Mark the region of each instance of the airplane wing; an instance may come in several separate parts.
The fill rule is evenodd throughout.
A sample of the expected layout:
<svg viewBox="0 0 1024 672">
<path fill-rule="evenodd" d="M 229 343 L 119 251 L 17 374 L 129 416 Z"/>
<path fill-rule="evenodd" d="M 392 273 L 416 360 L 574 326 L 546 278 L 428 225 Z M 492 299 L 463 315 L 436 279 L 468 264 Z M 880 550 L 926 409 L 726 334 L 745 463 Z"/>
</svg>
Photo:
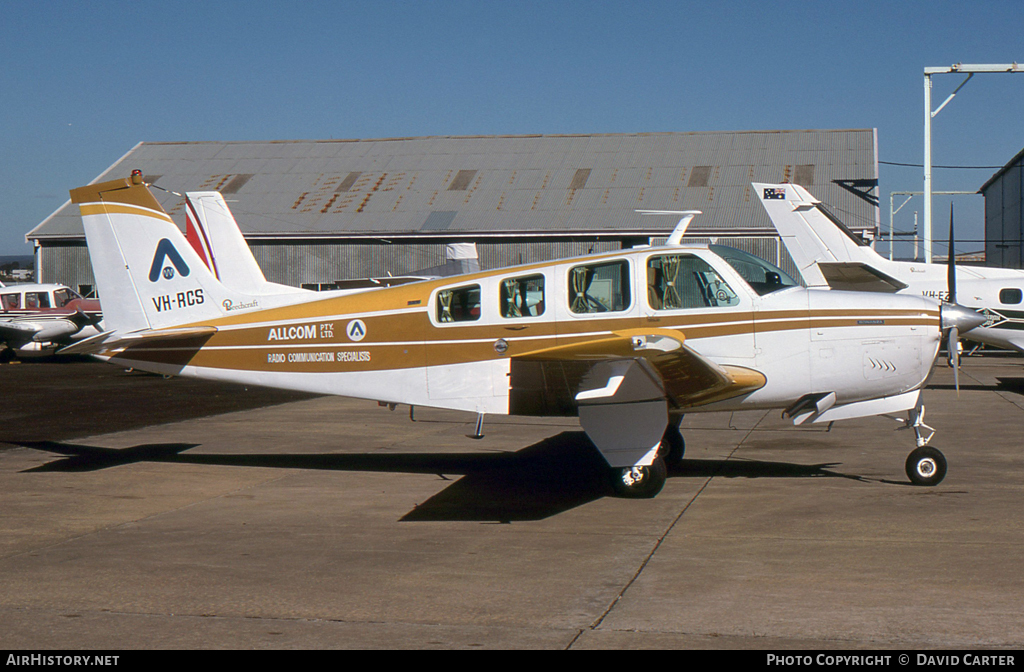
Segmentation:
<svg viewBox="0 0 1024 672">
<path fill-rule="evenodd" d="M 34 324 L 9 320 L 2 320 L 0 323 L 0 340 L 6 341 L 21 342 L 31 341 L 33 337 L 39 330 L 38 326 Z"/>
<path fill-rule="evenodd" d="M 635 329 L 615 332 L 607 338 L 560 346 L 524 353 L 513 358 L 514 363 L 546 363 L 573 365 L 585 364 L 582 368 L 587 374 L 594 363 L 604 361 L 644 359 L 666 397 L 675 408 L 692 407 L 738 396 L 758 389 L 766 383 L 766 378 L 758 371 L 737 366 L 719 365 L 704 357 L 684 344 L 685 337 L 682 332 L 669 329 Z"/>
<path fill-rule="evenodd" d="M 559 408 L 565 415 L 578 414 L 581 425 L 611 467 L 647 466 L 654 462 L 667 425 L 670 407 L 679 410 L 727 399 L 757 390 L 768 381 L 760 372 L 742 367 L 718 365 L 686 346 L 683 332 L 669 329 L 635 329 L 613 332 L 609 337 L 527 352 L 513 357 L 511 365 L 511 404 L 514 412 L 527 412 L 538 405 Z"/>
<path fill-rule="evenodd" d="M 38 321 L 32 320 L 0 320 L 0 341 L 21 345 L 32 341 L 41 342 L 60 342 L 81 330 L 84 324 L 89 324 L 95 322 L 79 310 L 74 314 L 58 318 L 42 319 Z"/>
</svg>

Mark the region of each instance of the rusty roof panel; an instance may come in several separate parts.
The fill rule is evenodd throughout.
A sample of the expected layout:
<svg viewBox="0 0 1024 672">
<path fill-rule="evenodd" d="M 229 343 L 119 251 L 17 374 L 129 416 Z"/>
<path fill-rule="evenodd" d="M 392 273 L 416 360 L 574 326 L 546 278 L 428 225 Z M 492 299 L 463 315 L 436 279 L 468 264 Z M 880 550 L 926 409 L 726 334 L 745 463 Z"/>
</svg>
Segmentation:
<svg viewBox="0 0 1024 672">
<path fill-rule="evenodd" d="M 112 179 L 138 168 L 151 175 L 161 175 L 159 186 L 173 190 L 237 189 L 230 204 L 244 232 L 279 235 L 418 231 L 432 211 L 456 212 L 449 229 L 464 231 L 530 231 L 561 226 L 581 231 L 623 227 L 628 222 L 670 230 L 675 223 L 654 218 L 636 219 L 634 209 L 702 209 L 708 214 L 695 220 L 694 227 L 760 227 L 771 233 L 769 221 L 749 192 L 749 182 L 811 179 L 812 194 L 848 213 L 854 226 L 870 226 L 877 221 L 877 207 L 837 186 L 835 180 L 876 179 L 875 132 L 868 130 L 783 131 L 400 138 L 364 140 L 161 143 L 140 143 L 97 179 Z M 82 238 L 78 209 L 67 203 L 31 232 L 30 238 Z M 447 191 L 461 173 L 465 183 L 460 190 Z M 180 202 L 165 198 L 166 208 L 180 211 Z M 250 174 L 244 184 L 232 182 Z"/>
</svg>

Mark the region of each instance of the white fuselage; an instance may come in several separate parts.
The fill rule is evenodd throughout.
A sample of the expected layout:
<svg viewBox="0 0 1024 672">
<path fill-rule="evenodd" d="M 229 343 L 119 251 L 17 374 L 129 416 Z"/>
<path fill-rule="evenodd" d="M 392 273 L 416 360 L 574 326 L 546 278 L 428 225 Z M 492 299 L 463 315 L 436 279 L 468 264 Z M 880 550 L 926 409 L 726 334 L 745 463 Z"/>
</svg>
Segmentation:
<svg viewBox="0 0 1024 672">
<path fill-rule="evenodd" d="M 218 339 L 211 340 L 197 357 L 184 364 L 136 360 L 131 349 L 112 358 L 120 363 L 163 372 L 401 403 L 501 414 L 516 412 L 510 404 L 510 376 L 516 355 L 575 341 L 601 338 L 626 329 L 669 329 L 683 333 L 687 347 L 715 363 L 760 371 L 768 381 L 760 389 L 742 396 L 685 410 L 785 407 L 809 392 L 837 392 L 837 406 L 882 397 L 896 397 L 921 389 L 940 345 L 937 302 L 924 298 L 816 290 L 793 286 L 759 295 L 736 270 L 704 245 L 644 249 L 487 272 L 366 292 L 357 297 L 323 293 L 321 300 L 305 302 L 302 318 L 251 320 L 218 326 Z M 717 274 L 724 306 L 656 307 L 649 286 L 650 265 L 657 259 L 678 255 L 702 261 Z M 611 310 L 580 312 L 572 307 L 573 278 L 578 269 L 602 264 L 624 264 L 627 292 Z M 544 289 L 524 294 L 525 315 L 502 315 L 502 287 L 524 277 Z M 475 314 L 453 318 L 454 308 L 441 300 L 441 296 L 473 295 Z M 215 364 L 217 353 L 239 356 L 244 351 L 259 366 Z M 596 279 L 589 290 L 604 300 L 611 289 Z"/>
</svg>

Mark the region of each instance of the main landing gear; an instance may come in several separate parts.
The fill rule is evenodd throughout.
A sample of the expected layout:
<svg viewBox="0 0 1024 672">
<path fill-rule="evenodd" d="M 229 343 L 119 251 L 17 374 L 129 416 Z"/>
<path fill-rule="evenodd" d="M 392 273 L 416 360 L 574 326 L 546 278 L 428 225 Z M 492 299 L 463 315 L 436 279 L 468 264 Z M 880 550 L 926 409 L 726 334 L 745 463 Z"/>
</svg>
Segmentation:
<svg viewBox="0 0 1024 672">
<path fill-rule="evenodd" d="M 668 465 L 675 465 L 682 461 L 685 450 L 685 442 L 679 430 L 678 419 L 669 424 L 665 431 L 657 456 L 650 466 L 638 466 L 611 469 L 612 485 L 617 495 L 624 498 L 652 498 L 660 492 L 666 481 Z"/>
<path fill-rule="evenodd" d="M 923 423 L 924 407 L 920 406 L 909 411 L 907 423 L 908 427 L 914 430 L 917 448 L 911 452 L 907 459 L 905 466 L 908 477 L 913 484 L 923 486 L 935 486 L 943 480 L 947 471 L 947 462 L 941 451 L 927 445 L 934 434 L 934 429 Z M 926 436 L 921 430 L 927 430 Z"/>
<path fill-rule="evenodd" d="M 649 466 L 638 466 L 612 469 L 612 486 L 618 496 L 625 498 L 652 498 L 660 492 L 664 485 L 667 475 L 667 469 L 664 458 L 659 454 Z"/>
</svg>

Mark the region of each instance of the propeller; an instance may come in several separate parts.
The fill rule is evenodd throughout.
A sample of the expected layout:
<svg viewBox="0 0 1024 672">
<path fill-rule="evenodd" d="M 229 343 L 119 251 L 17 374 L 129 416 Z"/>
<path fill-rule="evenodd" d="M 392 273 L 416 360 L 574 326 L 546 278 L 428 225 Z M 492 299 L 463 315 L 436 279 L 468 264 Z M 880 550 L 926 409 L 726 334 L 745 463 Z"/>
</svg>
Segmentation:
<svg viewBox="0 0 1024 672">
<path fill-rule="evenodd" d="M 956 273 L 953 205 L 951 201 L 950 208 L 949 241 L 947 265 L 947 277 L 948 303 L 956 306 Z M 960 361 L 959 352 L 959 330 L 957 325 L 953 324 L 949 329 L 946 343 L 948 362 L 949 366 L 953 368 L 955 389 L 959 394 L 959 382 L 958 378 Z"/>
<path fill-rule="evenodd" d="M 961 326 L 965 332 L 984 324 L 985 318 L 975 310 L 956 304 L 956 277 L 954 224 L 953 207 L 951 202 L 950 213 L 949 248 L 947 267 L 947 302 L 940 306 L 942 327 L 946 334 L 946 346 L 949 366 L 953 368 L 955 389 L 959 395 L 959 367 L 960 363 L 959 346 L 959 334 Z"/>
</svg>

